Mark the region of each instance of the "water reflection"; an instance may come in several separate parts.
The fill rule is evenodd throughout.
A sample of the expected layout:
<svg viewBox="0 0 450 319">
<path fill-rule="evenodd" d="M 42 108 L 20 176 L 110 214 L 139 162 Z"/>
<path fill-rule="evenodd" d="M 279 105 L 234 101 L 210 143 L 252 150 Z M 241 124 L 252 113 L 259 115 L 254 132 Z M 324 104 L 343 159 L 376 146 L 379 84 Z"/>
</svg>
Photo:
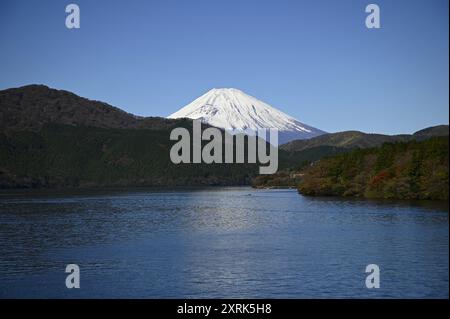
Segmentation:
<svg viewBox="0 0 450 319">
<path fill-rule="evenodd" d="M 153 189 L 76 192 L 0 192 L 0 297 L 239 297 L 448 297 L 448 203 L 350 200 L 333 198 L 305 198 L 290 190 L 255 190 L 248 188 L 218 188 L 189 190 L 159 190 Z M 64 268 L 67 263 L 78 263 L 83 270 L 83 289 L 73 292 L 64 288 Z M 383 273 L 383 288 L 375 292 L 364 289 L 364 267 L 370 263 L 379 263 Z"/>
</svg>

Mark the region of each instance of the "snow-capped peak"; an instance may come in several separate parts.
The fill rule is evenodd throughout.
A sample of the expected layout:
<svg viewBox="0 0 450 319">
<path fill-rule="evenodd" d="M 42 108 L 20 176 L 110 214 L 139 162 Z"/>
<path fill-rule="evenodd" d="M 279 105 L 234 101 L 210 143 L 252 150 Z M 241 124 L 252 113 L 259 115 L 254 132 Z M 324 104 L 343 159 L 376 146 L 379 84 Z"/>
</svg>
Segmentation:
<svg viewBox="0 0 450 319">
<path fill-rule="evenodd" d="M 169 118 L 182 118 L 199 119 L 203 122 L 213 126 L 229 130 L 240 131 L 256 130 L 263 128 L 274 128 L 278 129 L 280 133 L 285 132 L 292 137 L 288 140 L 304 138 L 308 138 L 323 134 L 324 132 L 300 122 L 296 119 L 286 114 L 264 102 L 237 89 L 233 88 L 222 88 L 218 89 L 214 88 L 198 98 L 178 111 L 170 115 Z M 286 142 L 281 137 L 279 142 Z"/>
</svg>

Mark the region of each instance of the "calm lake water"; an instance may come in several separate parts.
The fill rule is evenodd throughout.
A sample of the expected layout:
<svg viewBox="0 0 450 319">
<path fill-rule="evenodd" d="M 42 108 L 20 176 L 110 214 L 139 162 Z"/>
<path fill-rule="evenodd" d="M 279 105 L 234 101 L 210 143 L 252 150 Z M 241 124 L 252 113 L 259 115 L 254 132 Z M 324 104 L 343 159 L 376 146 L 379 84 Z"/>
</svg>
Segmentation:
<svg viewBox="0 0 450 319">
<path fill-rule="evenodd" d="M 351 200 L 332 198 L 311 198 L 300 196 L 295 190 L 259 190 L 243 188 L 215 188 L 204 190 L 125 190 L 73 193 L 9 191 L 0 193 L 0 298 L 40 298 L 55 297 L 70 298 L 101 297 L 150 298 L 362 298 L 422 297 L 449 298 L 449 229 L 448 204 L 437 203 Z M 81 271 L 81 289 L 67 289 L 65 285 L 65 266 L 72 263 L 78 264 Z M 367 264 L 377 264 L 380 268 L 381 288 L 368 290 L 365 285 Z"/>
</svg>

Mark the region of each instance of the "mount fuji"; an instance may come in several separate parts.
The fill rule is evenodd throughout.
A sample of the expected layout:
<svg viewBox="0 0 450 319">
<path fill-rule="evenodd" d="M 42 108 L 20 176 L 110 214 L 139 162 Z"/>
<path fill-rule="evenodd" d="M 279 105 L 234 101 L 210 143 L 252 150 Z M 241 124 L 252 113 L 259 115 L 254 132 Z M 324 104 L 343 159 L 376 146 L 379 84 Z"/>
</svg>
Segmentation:
<svg viewBox="0 0 450 319">
<path fill-rule="evenodd" d="M 278 136 L 279 144 L 283 144 L 296 139 L 307 139 L 321 135 L 326 133 L 326 132 L 302 123 L 293 117 L 286 114 L 264 102 L 237 89 L 231 88 L 223 88 L 219 89 L 212 89 L 189 104 L 169 116 L 170 119 L 183 118 L 198 119 L 209 125 L 235 132 L 247 132 L 265 128 L 265 129 L 274 128 L 278 129 L 279 137 Z"/>
</svg>

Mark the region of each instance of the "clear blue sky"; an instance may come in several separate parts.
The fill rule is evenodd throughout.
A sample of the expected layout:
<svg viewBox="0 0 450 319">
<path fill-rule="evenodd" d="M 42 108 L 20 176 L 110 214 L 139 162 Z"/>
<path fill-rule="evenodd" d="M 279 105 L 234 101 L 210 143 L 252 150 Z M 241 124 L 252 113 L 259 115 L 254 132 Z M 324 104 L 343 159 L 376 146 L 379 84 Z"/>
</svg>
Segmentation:
<svg viewBox="0 0 450 319">
<path fill-rule="evenodd" d="M 135 114 L 146 116 L 166 116 L 182 107 L 211 88 L 228 87 L 238 88 L 278 108 L 305 123 L 330 132 L 354 129 L 370 132 L 389 133 L 409 133 L 431 125 L 448 123 L 449 83 L 448 0 L 346 1 L 224 0 L 95 1 L 91 0 L 49 1 L 0 0 L 0 89 L 37 83 L 71 91 L 82 96 L 107 102 Z M 381 30 L 365 29 L 365 5 L 376 2 L 381 8 Z M 69 30 L 65 26 L 65 6 L 73 1 L 81 8 L 81 28 Z"/>
</svg>

